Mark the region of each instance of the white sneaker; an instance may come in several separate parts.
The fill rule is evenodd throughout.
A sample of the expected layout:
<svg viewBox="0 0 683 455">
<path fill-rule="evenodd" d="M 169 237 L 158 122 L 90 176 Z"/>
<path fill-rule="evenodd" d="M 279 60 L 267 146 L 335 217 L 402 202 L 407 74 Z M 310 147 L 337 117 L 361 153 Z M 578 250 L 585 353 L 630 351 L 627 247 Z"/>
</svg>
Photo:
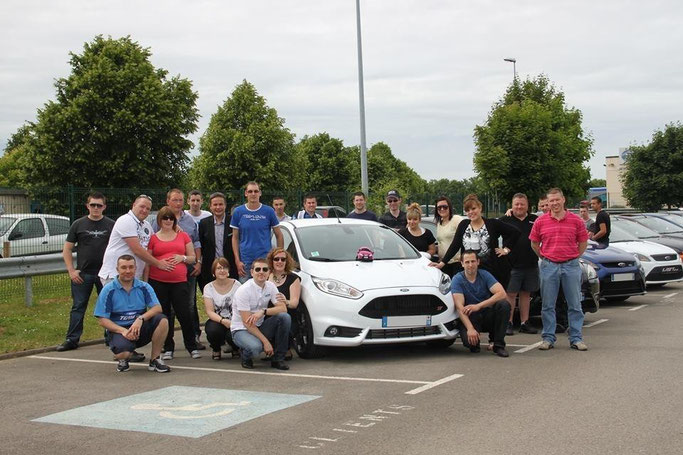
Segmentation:
<svg viewBox="0 0 683 455">
<path fill-rule="evenodd" d="M 167 351 L 163 353 L 161 357 L 161 360 L 172 360 L 173 358 L 173 351 Z"/>
<path fill-rule="evenodd" d="M 192 359 L 198 359 L 202 357 L 199 351 L 198 350 L 194 350 L 190 352 Z"/>
</svg>

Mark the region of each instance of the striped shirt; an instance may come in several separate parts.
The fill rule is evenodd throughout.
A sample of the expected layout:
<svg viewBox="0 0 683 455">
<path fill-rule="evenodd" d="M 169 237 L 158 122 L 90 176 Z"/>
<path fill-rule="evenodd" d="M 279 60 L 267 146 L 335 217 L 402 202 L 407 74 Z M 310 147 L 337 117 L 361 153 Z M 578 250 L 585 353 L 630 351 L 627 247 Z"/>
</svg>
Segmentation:
<svg viewBox="0 0 683 455">
<path fill-rule="evenodd" d="M 578 244 L 588 240 L 588 235 L 583 221 L 579 216 L 567 211 L 562 219 L 557 219 L 553 217 L 548 213 L 541 216 L 534 222 L 529 238 L 533 242 L 537 242 L 541 244 L 540 251 L 541 255 L 551 261 L 556 262 L 562 262 L 577 258 L 579 257 L 579 253 Z"/>
</svg>

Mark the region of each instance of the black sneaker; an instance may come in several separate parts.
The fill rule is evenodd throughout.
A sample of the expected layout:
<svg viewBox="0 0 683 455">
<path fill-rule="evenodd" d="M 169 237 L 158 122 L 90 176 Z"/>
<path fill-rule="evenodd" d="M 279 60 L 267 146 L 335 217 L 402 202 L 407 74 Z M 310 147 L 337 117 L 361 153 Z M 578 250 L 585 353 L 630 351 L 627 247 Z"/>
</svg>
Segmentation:
<svg viewBox="0 0 683 455">
<path fill-rule="evenodd" d="M 150 371 L 154 371 L 162 373 L 166 373 L 171 371 L 170 367 L 165 364 L 160 358 L 155 358 L 157 359 L 153 359 L 149 362 L 148 369 Z"/>
<path fill-rule="evenodd" d="M 206 346 L 200 341 L 200 337 L 198 335 L 195 340 L 196 344 L 196 349 L 199 350 L 206 350 Z"/>
<path fill-rule="evenodd" d="M 533 334 L 537 334 L 538 330 L 531 325 L 528 321 L 521 323 L 520 328 L 520 330 L 519 328 L 520 333 Z"/>
<path fill-rule="evenodd" d="M 56 347 L 56 351 L 61 352 L 77 349 L 78 345 L 69 340 L 66 340 L 65 342 L 61 344 Z"/>
<path fill-rule="evenodd" d="M 469 349 L 471 353 L 479 353 L 481 349 L 479 344 L 474 346 L 469 346 Z"/>
<path fill-rule="evenodd" d="M 136 363 L 143 362 L 145 359 L 145 355 L 136 351 L 133 351 L 128 361 Z"/>
<path fill-rule="evenodd" d="M 495 347 L 494 346 L 493 351 L 497 356 L 505 358 L 509 357 L 509 354 L 505 348 L 501 347 Z"/>
<path fill-rule="evenodd" d="M 289 370 L 289 366 L 283 361 L 271 361 L 271 367 L 280 370 Z"/>
<path fill-rule="evenodd" d="M 254 367 L 253 361 L 252 359 L 248 359 L 242 358 L 241 362 L 241 366 L 246 369 L 253 369 Z"/>
<path fill-rule="evenodd" d="M 130 369 L 129 365 L 129 361 L 125 359 L 119 359 L 118 362 L 117 368 L 117 372 L 124 372 L 129 370 Z"/>
<path fill-rule="evenodd" d="M 514 335 L 513 326 L 512 322 L 508 322 L 508 324 L 506 330 L 506 336 L 510 336 Z"/>
</svg>

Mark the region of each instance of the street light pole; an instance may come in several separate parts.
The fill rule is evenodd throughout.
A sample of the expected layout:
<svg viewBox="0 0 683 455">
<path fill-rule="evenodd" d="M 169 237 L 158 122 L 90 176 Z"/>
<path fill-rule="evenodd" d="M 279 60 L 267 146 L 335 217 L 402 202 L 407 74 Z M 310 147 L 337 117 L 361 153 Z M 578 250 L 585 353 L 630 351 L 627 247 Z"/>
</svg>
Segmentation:
<svg viewBox="0 0 683 455">
<path fill-rule="evenodd" d="M 359 94 L 360 124 L 360 136 L 361 158 L 361 178 L 362 190 L 367 196 L 368 192 L 367 152 L 366 143 L 365 118 L 364 93 L 363 73 L 362 52 L 361 28 L 360 9 L 360 0 L 356 0 L 357 32 L 357 44 L 358 66 Z"/>
<path fill-rule="evenodd" d="M 504 61 L 513 63 L 513 80 L 515 80 L 517 79 L 516 66 L 516 59 L 514 58 L 504 58 Z"/>
</svg>

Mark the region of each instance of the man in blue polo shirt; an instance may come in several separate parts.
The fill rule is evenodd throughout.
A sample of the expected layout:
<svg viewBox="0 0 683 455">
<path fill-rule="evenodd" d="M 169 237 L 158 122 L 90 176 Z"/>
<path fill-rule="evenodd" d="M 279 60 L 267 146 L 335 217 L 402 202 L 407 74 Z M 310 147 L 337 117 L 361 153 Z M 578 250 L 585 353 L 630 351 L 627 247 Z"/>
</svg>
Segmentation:
<svg viewBox="0 0 683 455">
<path fill-rule="evenodd" d="M 247 183 L 245 190 L 245 195 L 247 203 L 236 208 L 231 217 L 230 226 L 233 230 L 232 241 L 233 252 L 241 283 L 251 278 L 250 270 L 252 261 L 260 257 L 266 257 L 271 248 L 271 230 L 275 237 L 277 246 L 283 247 L 283 238 L 275 212 L 273 208 L 260 203 L 261 190 L 257 182 L 252 181 Z"/>
<path fill-rule="evenodd" d="M 507 301 L 505 290 L 487 270 L 478 270 L 479 260 L 476 250 L 465 250 L 461 256 L 461 260 L 464 270 L 454 277 L 451 286 L 451 291 L 456 310 L 460 314 L 457 325 L 464 346 L 474 353 L 480 352 L 480 332 L 489 332 L 489 340 L 493 341 L 493 352 L 500 357 L 508 357 L 509 355 L 505 348 L 506 345 L 504 339 L 511 307 Z"/>
<path fill-rule="evenodd" d="M 142 347 L 152 342 L 152 351 L 148 369 L 154 371 L 165 373 L 171 370 L 159 357 L 168 331 L 168 321 L 162 313 L 161 306 L 153 290 L 150 285 L 135 278 L 136 268 L 136 259 L 131 255 L 124 254 L 117 259 L 116 269 L 119 274 L 114 280 L 104 286 L 98 297 L 94 314 L 99 319 L 99 324 L 109 332 L 110 336 L 109 346 L 118 361 L 117 372 L 126 372 L 129 368 L 129 360 L 135 348 Z"/>
</svg>

